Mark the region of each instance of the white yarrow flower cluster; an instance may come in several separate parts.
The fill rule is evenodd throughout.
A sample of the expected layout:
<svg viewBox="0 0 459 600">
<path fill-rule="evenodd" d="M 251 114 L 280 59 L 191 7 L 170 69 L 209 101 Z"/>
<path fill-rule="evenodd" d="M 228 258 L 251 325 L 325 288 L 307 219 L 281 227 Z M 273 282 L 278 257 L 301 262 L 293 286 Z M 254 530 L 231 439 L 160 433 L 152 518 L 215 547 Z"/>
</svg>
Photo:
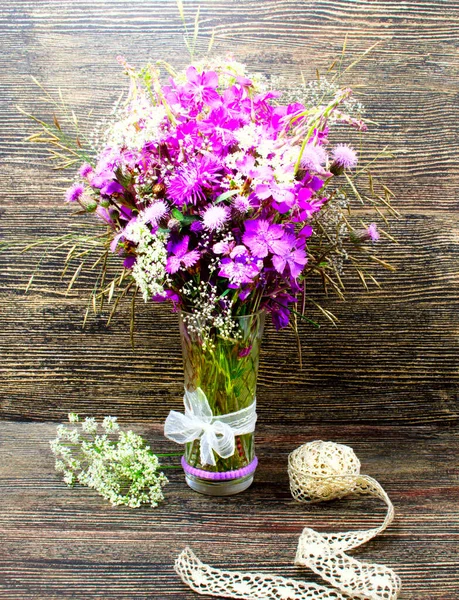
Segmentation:
<svg viewBox="0 0 459 600">
<path fill-rule="evenodd" d="M 114 505 L 124 505 L 133 508 L 146 504 L 156 507 L 164 498 L 162 490 L 168 480 L 160 470 L 159 459 L 141 437 L 131 431 L 121 432 L 115 417 L 105 417 L 102 423 L 102 433 L 98 435 L 98 424 L 94 418 L 86 418 L 82 423 L 78 423 L 78 416 L 73 413 L 68 416 L 71 424 L 78 424 L 74 429 L 62 425 L 58 426 L 56 439 L 50 442 L 51 449 L 56 458 L 55 467 L 58 472 L 62 473 L 64 482 L 68 485 L 79 483 L 94 489 Z M 116 434 L 117 439 L 111 441 L 110 434 Z"/>
</svg>

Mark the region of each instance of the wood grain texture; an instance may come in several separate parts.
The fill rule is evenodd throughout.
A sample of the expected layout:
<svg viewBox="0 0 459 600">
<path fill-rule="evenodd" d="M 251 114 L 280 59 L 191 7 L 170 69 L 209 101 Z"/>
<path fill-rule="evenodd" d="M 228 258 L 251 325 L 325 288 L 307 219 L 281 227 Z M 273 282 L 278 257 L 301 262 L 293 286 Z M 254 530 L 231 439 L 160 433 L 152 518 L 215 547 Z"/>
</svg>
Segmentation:
<svg viewBox="0 0 459 600">
<path fill-rule="evenodd" d="M 309 570 L 294 568 L 293 561 L 300 532 L 305 525 L 324 531 L 371 528 L 378 525 L 384 516 L 382 503 L 367 499 L 348 499 L 305 507 L 295 503 L 289 493 L 286 466 L 288 453 L 301 444 L 312 439 L 332 439 L 352 446 L 362 462 L 362 471 L 376 478 L 387 491 L 396 508 L 396 519 L 386 532 L 353 553 L 356 557 L 389 565 L 399 573 L 404 584 L 400 600 L 457 600 L 459 585 L 459 559 L 456 551 L 459 538 L 459 497 L 457 459 L 459 440 L 457 432 L 436 426 L 396 427 L 335 425 L 285 428 L 281 425 L 261 427 L 257 439 L 257 450 L 260 460 L 255 482 L 248 491 L 236 497 L 221 499 L 201 496 L 186 488 L 181 471 L 169 472 L 170 482 L 166 489 L 167 501 L 157 509 L 135 509 L 115 508 L 85 487 L 67 488 L 53 471 L 53 459 L 46 441 L 54 436 L 55 424 L 1 422 L 0 427 L 0 534 L 0 598 L 7 600 L 66 600 L 71 598 L 115 600 L 156 599 L 192 600 L 197 597 L 184 586 L 173 571 L 174 558 L 189 544 L 201 559 L 214 565 L 241 570 L 256 570 L 317 582 Z M 138 426 L 135 430 L 144 435 L 157 451 L 174 451 L 176 446 L 164 440 L 158 427 Z"/>
<path fill-rule="evenodd" d="M 370 158 L 387 143 L 398 153 L 395 161 L 381 163 L 381 170 L 398 196 L 397 207 L 405 216 L 393 229 L 400 245 L 383 244 L 382 252 L 399 268 L 396 274 L 376 273 L 385 287 L 362 294 L 355 279 L 346 279 L 350 301 L 344 305 L 331 298 L 324 304 L 341 318 L 339 329 L 302 327 L 304 367 L 300 372 L 292 334 L 267 332 L 261 365 L 259 397 L 265 423 L 303 419 L 313 422 L 455 423 L 458 419 L 459 241 L 457 144 L 459 127 L 458 90 L 459 3 L 451 0 L 397 2 L 332 0 L 312 1 L 274 0 L 186 0 L 184 8 L 190 21 L 200 4 L 204 46 L 212 30 L 216 32 L 215 54 L 230 50 L 253 69 L 297 79 L 300 73 L 313 78 L 316 67 L 324 70 L 339 53 L 347 32 L 349 62 L 377 40 L 381 44 L 359 64 L 347 81 L 357 85 L 375 125 L 368 135 L 363 158 Z M 94 108 L 96 118 L 103 117 L 126 84 L 114 56 L 121 53 L 137 64 L 161 57 L 180 66 L 187 62 L 175 0 L 43 1 L 17 0 L 0 4 L 0 25 L 4 52 L 0 57 L 2 131 L 0 138 L 3 167 L 0 173 L 2 237 L 12 240 L 86 229 L 91 222 L 72 218 L 58 190 L 65 187 L 65 175 L 51 171 L 43 161 L 44 150 L 23 141 L 31 126 L 15 109 L 16 103 L 38 115 L 49 116 L 50 109 L 29 79 L 33 74 L 53 93 L 59 88 L 80 116 Z M 113 413 L 132 420 L 162 419 L 170 407 L 180 405 L 181 363 L 175 317 L 164 307 L 139 306 L 137 350 L 129 349 L 127 306 L 109 327 L 105 315 L 92 319 L 84 333 L 81 329 L 87 294 L 95 280 L 87 274 L 67 298 L 59 274 L 64 253 L 46 257 L 28 296 L 22 291 L 43 250 L 24 255 L 14 252 L 0 255 L 0 316 L 2 324 L 0 374 L 0 415 L 16 419 L 61 419 L 70 408 L 87 413 Z M 311 294 L 318 300 L 321 294 L 312 285 Z"/>
</svg>

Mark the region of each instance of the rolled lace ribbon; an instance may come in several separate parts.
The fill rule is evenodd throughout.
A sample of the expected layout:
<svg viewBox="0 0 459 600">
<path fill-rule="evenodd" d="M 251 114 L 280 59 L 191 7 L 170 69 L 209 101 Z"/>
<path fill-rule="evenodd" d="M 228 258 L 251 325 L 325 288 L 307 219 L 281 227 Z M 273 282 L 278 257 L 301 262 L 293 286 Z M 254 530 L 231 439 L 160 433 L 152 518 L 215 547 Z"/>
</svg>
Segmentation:
<svg viewBox="0 0 459 600">
<path fill-rule="evenodd" d="M 206 396 L 200 387 L 193 392 L 185 390 L 184 400 L 185 410 L 184 414 L 174 411 L 170 412 L 165 422 L 164 431 L 165 437 L 180 444 L 184 444 L 199 439 L 200 443 L 200 456 L 201 464 L 216 465 L 214 452 L 222 458 L 229 458 L 235 453 L 235 436 L 254 432 L 257 418 L 255 401 L 248 407 L 232 413 L 214 416 Z"/>
<path fill-rule="evenodd" d="M 277 600 L 349 600 L 349 598 L 365 600 L 397 600 L 402 582 L 393 570 L 385 566 L 359 561 L 344 553 L 363 544 L 385 530 L 394 519 L 394 509 L 389 497 L 379 483 L 371 477 L 360 474 L 360 463 L 351 447 L 331 442 L 315 441 L 303 445 L 289 455 L 288 468 L 291 492 L 295 500 L 305 504 L 342 498 L 349 495 L 370 496 L 381 499 L 387 506 L 387 514 L 381 526 L 369 530 L 338 533 L 320 533 L 310 528 L 305 528 L 300 536 L 295 561 L 296 566 L 307 566 L 335 589 L 314 583 L 295 580 L 269 574 L 220 570 L 202 563 L 190 549 L 186 548 L 178 557 L 175 564 L 175 570 L 187 585 L 201 595 L 250 600 L 262 599 Z"/>
</svg>

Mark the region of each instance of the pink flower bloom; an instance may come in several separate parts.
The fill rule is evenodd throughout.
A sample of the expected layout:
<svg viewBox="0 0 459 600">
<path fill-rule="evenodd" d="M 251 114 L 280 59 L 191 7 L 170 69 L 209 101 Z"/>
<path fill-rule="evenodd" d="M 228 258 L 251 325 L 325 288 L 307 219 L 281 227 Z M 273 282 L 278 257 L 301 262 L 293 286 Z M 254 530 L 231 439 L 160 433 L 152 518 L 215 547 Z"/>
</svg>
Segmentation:
<svg viewBox="0 0 459 600">
<path fill-rule="evenodd" d="M 267 256 L 269 252 L 276 254 L 284 252 L 288 249 L 288 243 L 282 240 L 284 233 L 283 228 L 279 225 L 270 223 L 269 221 L 260 219 L 261 220 L 250 220 L 245 222 L 245 232 L 243 235 L 243 242 L 257 258 L 263 258 Z"/>
<path fill-rule="evenodd" d="M 307 259 L 306 252 L 300 248 L 295 248 L 296 239 L 293 235 L 285 236 L 285 241 L 289 243 L 289 247 L 284 251 L 272 257 L 273 265 L 277 272 L 283 275 L 287 265 L 289 267 L 292 278 L 297 279 L 301 273 L 304 267 L 307 263 Z"/>
<path fill-rule="evenodd" d="M 114 223 L 109 212 L 106 208 L 99 206 L 98 205 L 95 212 L 98 217 L 104 221 L 109 225 L 114 228 Z"/>
<path fill-rule="evenodd" d="M 233 206 L 236 211 L 242 214 L 246 214 L 250 209 L 251 211 L 252 205 L 248 197 L 244 196 L 236 196 L 233 201 Z"/>
<path fill-rule="evenodd" d="M 215 231 L 221 229 L 224 224 L 228 221 L 229 217 L 229 209 L 224 206 L 215 205 L 210 207 L 206 209 L 203 215 L 203 221 L 204 225 L 207 229 L 211 231 Z"/>
<path fill-rule="evenodd" d="M 353 148 L 349 146 L 342 144 L 338 144 L 334 149 L 332 153 L 333 158 L 336 165 L 345 169 L 349 169 L 354 168 L 357 164 L 358 160 L 357 155 Z"/>
<path fill-rule="evenodd" d="M 254 261 L 248 256 L 239 256 L 233 260 L 230 258 L 221 259 L 220 266 L 219 276 L 230 279 L 230 283 L 229 287 L 237 288 L 241 285 L 251 283 L 255 277 L 257 277 L 259 273 L 259 269 Z"/>
<path fill-rule="evenodd" d="M 288 186 L 282 186 L 273 181 L 268 184 L 260 184 L 256 186 L 255 191 L 256 195 L 262 200 L 272 197 L 274 201 L 274 206 L 282 213 L 288 212 L 293 205 L 295 199 L 295 195 Z"/>
<path fill-rule="evenodd" d="M 214 245 L 212 249 L 215 254 L 219 254 L 228 255 L 230 254 L 235 245 L 235 241 L 231 241 L 229 242 L 219 242 L 215 244 Z"/>
<path fill-rule="evenodd" d="M 200 257 L 200 253 L 196 250 L 188 251 L 189 240 L 189 236 L 184 236 L 182 239 L 175 243 L 170 242 L 168 249 L 173 255 L 168 257 L 166 265 L 166 271 L 170 274 L 176 273 L 182 266 L 188 268 L 196 264 Z"/>
<path fill-rule="evenodd" d="M 191 93 L 196 101 L 202 101 L 211 106 L 215 106 L 221 102 L 221 97 L 216 91 L 218 84 L 218 77 L 217 73 L 210 71 L 199 74 L 197 70 L 194 66 L 189 66 L 186 72 L 188 83 L 184 88 Z"/>
<path fill-rule="evenodd" d="M 378 241 L 380 239 L 380 235 L 377 229 L 377 224 L 375 223 L 371 223 L 367 229 L 367 234 L 370 239 L 374 242 L 374 241 Z"/>
</svg>

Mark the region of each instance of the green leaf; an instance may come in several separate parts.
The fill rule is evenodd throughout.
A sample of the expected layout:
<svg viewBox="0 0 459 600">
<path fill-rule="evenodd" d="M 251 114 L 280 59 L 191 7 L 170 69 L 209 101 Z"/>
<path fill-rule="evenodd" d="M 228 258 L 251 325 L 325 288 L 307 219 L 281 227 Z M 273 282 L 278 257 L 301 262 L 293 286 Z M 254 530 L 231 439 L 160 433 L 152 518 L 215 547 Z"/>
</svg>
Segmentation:
<svg viewBox="0 0 459 600">
<path fill-rule="evenodd" d="M 216 204 L 221 202 L 239 193 L 239 189 L 234 189 L 236 190 L 230 190 L 218 196 L 215 201 Z"/>
<path fill-rule="evenodd" d="M 172 211 L 172 214 L 174 218 L 181 222 L 184 220 L 184 215 L 176 208 L 175 207 Z"/>
<path fill-rule="evenodd" d="M 195 215 L 187 215 L 185 216 L 184 216 L 182 222 L 181 220 L 182 226 L 186 226 L 191 224 L 193 222 L 199 220 L 199 216 Z"/>
</svg>

